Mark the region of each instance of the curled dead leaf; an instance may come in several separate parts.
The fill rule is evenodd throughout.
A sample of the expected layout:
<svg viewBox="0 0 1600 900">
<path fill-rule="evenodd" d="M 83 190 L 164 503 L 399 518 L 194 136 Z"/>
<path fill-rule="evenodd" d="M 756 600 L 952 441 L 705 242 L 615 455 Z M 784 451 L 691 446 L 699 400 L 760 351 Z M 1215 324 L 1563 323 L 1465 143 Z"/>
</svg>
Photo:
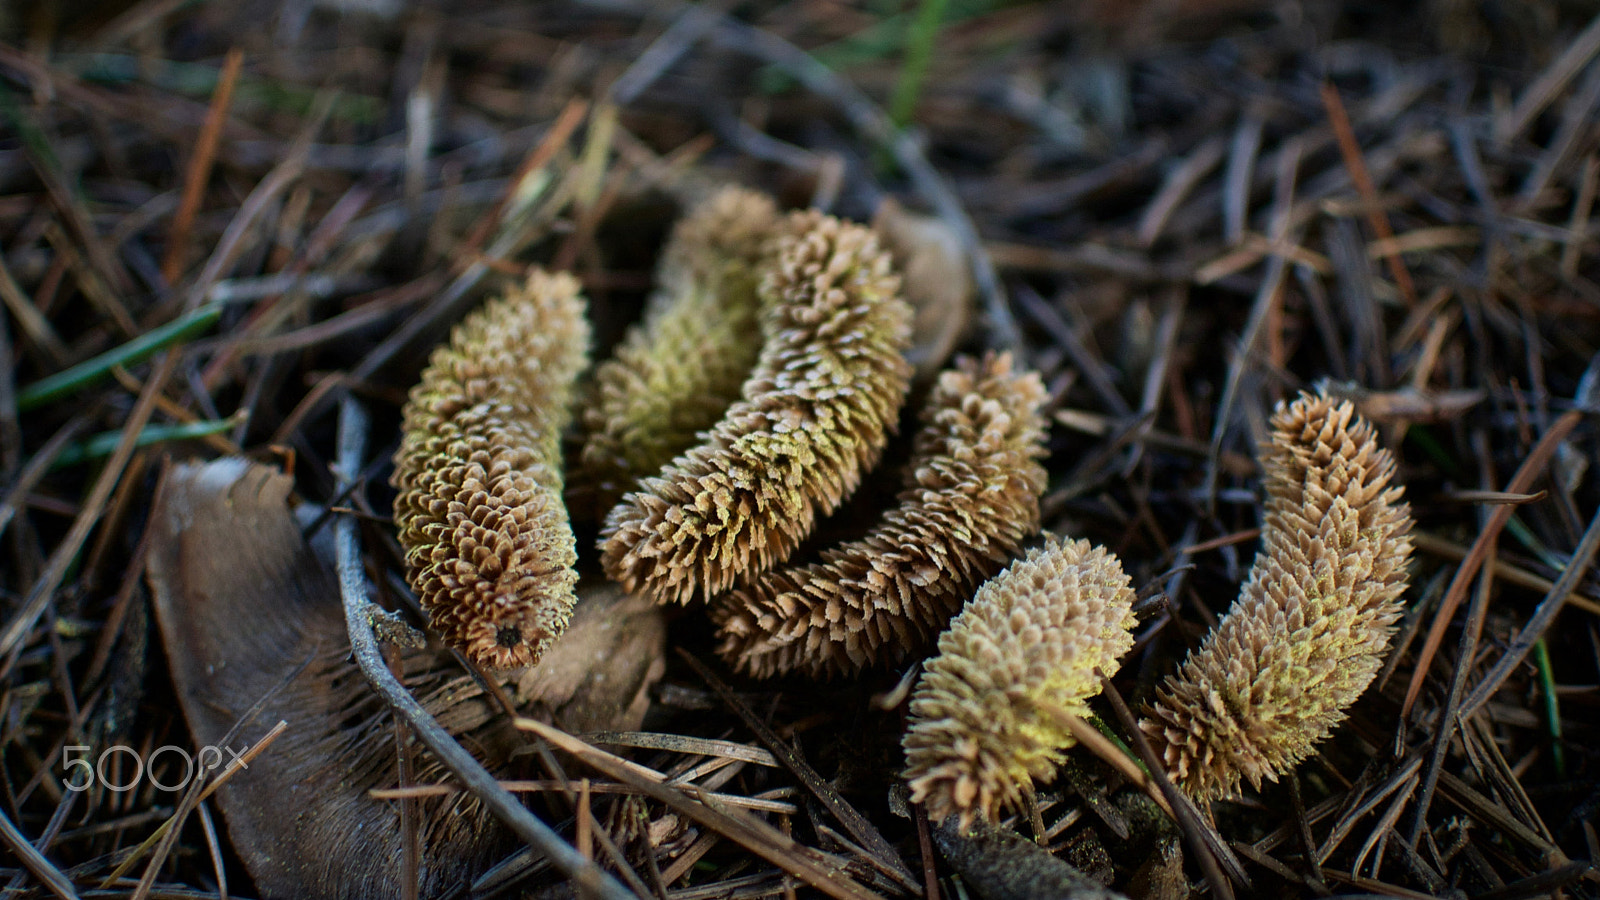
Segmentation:
<svg viewBox="0 0 1600 900">
<path fill-rule="evenodd" d="M 289 728 L 259 757 L 215 794 L 234 846 L 264 897 L 391 897 L 400 895 L 403 847 L 400 806 L 367 797 L 367 789 L 395 785 L 400 753 L 392 720 L 353 664 L 334 575 L 305 542 L 287 504 L 292 478 L 241 459 L 229 458 L 201 465 L 178 465 L 167 471 L 157 496 L 146 573 L 176 692 L 196 746 L 215 745 L 249 708 L 266 697 L 257 725 L 243 730 L 247 742 L 281 718 Z M 490 865 L 509 845 L 503 829 L 470 798 L 448 797 L 417 801 L 420 856 L 417 877 L 421 897 L 440 896 Z M 405 651 L 399 661 L 432 708 L 447 707 L 451 733 L 471 736 L 470 744 L 491 769 L 500 769 L 518 740 L 503 716 L 495 718 L 482 695 L 439 690 L 448 676 L 425 651 Z M 414 772 L 416 782 L 436 779 L 425 763 Z"/>
<path fill-rule="evenodd" d="M 908 212 L 896 199 L 888 198 L 879 205 L 872 224 L 902 274 L 904 297 L 914 310 L 911 347 L 907 354 L 920 381 L 931 377 L 940 370 L 971 322 L 975 285 L 959 237 L 939 218 Z"/>
<path fill-rule="evenodd" d="M 288 503 L 292 478 L 238 458 L 202 464 L 176 465 L 166 474 L 156 497 L 146 575 L 178 698 L 196 746 L 217 745 L 239 717 L 265 696 L 258 724 L 242 730 L 248 742 L 281 718 L 289 727 L 270 747 L 215 794 L 233 844 L 263 897 L 389 898 L 401 895 L 403 836 L 399 804 L 369 797 L 369 789 L 396 787 L 400 754 L 410 755 L 410 785 L 449 780 L 429 755 L 397 746 L 393 719 L 353 663 L 338 588 L 330 565 L 306 543 Z M 551 672 L 522 680 L 519 695 L 569 727 L 628 731 L 640 726 L 646 692 L 660 672 L 664 624 L 650 604 L 604 590 L 578 604 L 570 642 L 558 641 L 543 660 Z M 525 742 L 478 683 L 435 645 L 433 649 L 390 649 L 404 682 L 436 719 L 493 772 L 514 778 L 513 755 Z M 420 898 L 451 895 L 513 847 L 505 830 L 469 794 L 453 794 L 410 800 L 420 851 L 416 876 Z"/>
<path fill-rule="evenodd" d="M 553 721 L 569 732 L 639 730 L 649 705 L 649 690 L 665 672 L 666 621 L 662 608 L 644 596 L 630 594 L 609 582 L 582 590 L 566 633 L 557 641 L 539 665 L 524 670 L 516 684 L 517 705 L 530 704 L 546 712 Z"/>
</svg>

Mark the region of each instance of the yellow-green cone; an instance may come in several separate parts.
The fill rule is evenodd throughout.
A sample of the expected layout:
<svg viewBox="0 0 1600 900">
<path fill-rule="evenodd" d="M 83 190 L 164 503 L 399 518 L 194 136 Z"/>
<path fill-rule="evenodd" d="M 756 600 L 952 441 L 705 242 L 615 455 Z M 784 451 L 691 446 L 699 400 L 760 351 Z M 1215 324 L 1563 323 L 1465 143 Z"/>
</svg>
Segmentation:
<svg viewBox="0 0 1600 900">
<path fill-rule="evenodd" d="M 1039 499 L 1047 480 L 1041 463 L 1045 425 L 1039 409 L 1048 396 L 1036 373 L 1013 373 L 1009 354 L 991 355 L 982 360 L 964 359 L 940 376 L 923 409 L 910 467 L 911 484 L 867 536 L 823 551 L 820 563 L 774 569 L 717 601 L 712 613 L 724 638 L 718 653 L 740 668 L 761 677 L 797 670 L 816 676 L 853 673 L 873 664 L 893 664 L 925 651 L 976 588 L 1013 558 L 1039 525 Z"/>
<path fill-rule="evenodd" d="M 775 264 L 761 283 L 763 350 L 740 395 L 701 443 L 675 458 L 656 476 L 646 478 L 608 514 L 602 536 L 602 563 L 608 575 L 631 591 L 643 591 L 662 602 L 707 598 L 786 560 L 819 516 L 832 511 L 878 460 L 908 388 L 910 368 L 903 356 L 909 340 L 910 310 L 899 295 L 899 279 L 891 272 L 889 259 L 870 230 L 810 211 L 788 217 Z"/>
<path fill-rule="evenodd" d="M 569 419 L 573 382 L 586 359 L 589 331 L 577 282 L 569 275 L 538 272 L 505 296 L 491 301 L 457 325 L 447 346 L 437 349 L 403 410 L 403 440 L 396 454 L 392 482 L 398 490 L 394 512 L 410 581 L 435 630 L 449 643 L 482 665 L 498 668 L 532 665 L 565 628 L 574 600 L 576 549 L 562 495 L 560 436 Z"/>
<path fill-rule="evenodd" d="M 1195 797 L 1211 798 L 1234 793 L 1243 779 L 1255 787 L 1288 771 L 1338 724 L 1381 667 L 1406 584 L 1412 522 L 1399 486 L 1390 486 L 1396 463 L 1349 403 L 1305 394 L 1275 413 L 1271 442 L 1261 453 L 1267 499 L 1261 547 L 1237 603 L 1162 689 L 1140 726 L 1162 756 L 1172 778 Z"/>
<path fill-rule="evenodd" d="M 611 358 L 596 369 L 593 396 L 582 417 L 586 436 L 574 482 L 592 495 L 602 513 L 641 477 L 655 474 L 671 459 L 695 444 L 699 433 L 713 426 L 739 395 L 739 390 L 760 354 L 758 285 L 781 221 L 771 198 L 743 188 L 725 188 L 698 206 L 675 226 L 658 271 L 659 290 L 652 296 L 643 321 L 628 332 Z"/>
<path fill-rule="evenodd" d="M 1076 743 L 1067 727 L 1039 706 L 1044 703 L 1082 716 L 1088 700 L 1101 691 L 1097 668 L 1109 678 L 1132 643 L 1134 591 L 1116 556 L 1088 542 L 1050 540 L 983 585 L 938 641 L 939 655 L 928 663 L 910 704 L 911 724 L 903 740 L 913 801 L 924 803 L 933 822 L 958 814 L 964 824 L 975 817 L 997 822 L 1003 808 L 1017 807 L 1033 779 L 1050 780 L 1065 749 Z"/>
</svg>

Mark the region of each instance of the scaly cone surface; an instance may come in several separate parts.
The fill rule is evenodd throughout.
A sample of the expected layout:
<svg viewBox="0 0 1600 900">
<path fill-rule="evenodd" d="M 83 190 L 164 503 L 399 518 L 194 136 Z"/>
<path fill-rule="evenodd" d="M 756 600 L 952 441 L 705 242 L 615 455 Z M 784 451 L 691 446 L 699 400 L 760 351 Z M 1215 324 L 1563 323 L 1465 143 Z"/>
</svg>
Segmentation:
<svg viewBox="0 0 1600 900">
<path fill-rule="evenodd" d="M 909 387 L 910 366 L 905 360 L 911 312 L 899 294 L 899 280 L 871 230 L 813 212 L 800 212 L 785 222 L 776 261 L 761 284 L 764 340 L 760 357 L 741 394 L 703 442 L 675 458 L 656 476 L 646 478 L 610 512 L 601 535 L 602 563 L 607 574 L 630 591 L 643 591 L 662 603 L 711 597 L 786 560 L 821 515 L 832 511 L 878 460 Z"/>
<path fill-rule="evenodd" d="M 569 275 L 535 271 L 523 285 L 468 316 L 454 330 L 449 343 L 435 351 L 403 410 L 403 437 L 395 456 L 395 517 L 411 583 L 435 631 L 475 661 L 492 669 L 533 665 L 566 626 L 575 600 L 575 543 L 562 497 L 561 433 L 569 420 L 574 380 L 586 362 L 589 330 L 577 281 Z"/>
<path fill-rule="evenodd" d="M 724 639 L 718 652 L 736 666 L 761 678 L 798 669 L 816 677 L 855 673 L 873 664 L 895 664 L 925 651 L 980 583 L 997 573 L 1039 528 L 1039 498 L 1047 482 L 1043 465 L 1045 424 L 1039 410 L 1048 396 L 1036 372 L 1014 373 L 1009 354 L 990 355 L 981 361 L 965 358 L 940 376 L 923 409 L 910 465 L 911 485 L 866 537 L 823 551 L 820 563 L 778 568 L 718 599 L 712 610 Z"/>
<path fill-rule="evenodd" d="M 630 329 L 611 357 L 596 369 L 592 399 L 582 415 L 586 436 L 573 486 L 591 493 L 602 514 L 641 477 L 657 473 L 666 463 L 695 444 L 699 433 L 713 426 L 735 399 L 760 354 L 758 288 L 762 271 L 774 248 L 780 217 L 770 197 L 744 188 L 729 187 L 718 191 L 676 224 L 658 269 L 659 290 L 651 297 L 642 322 Z"/>
<path fill-rule="evenodd" d="M 1109 678 L 1132 643 L 1134 593 L 1117 557 L 1087 541 L 1051 540 L 983 585 L 938 641 L 939 655 L 929 662 L 910 702 L 910 726 L 903 740 L 913 802 L 925 803 L 932 822 L 957 814 L 963 827 L 976 817 L 996 823 L 1004 808 L 1017 808 L 1032 779 L 1050 780 L 1065 750 L 1076 743 L 1067 727 L 1043 708 L 1046 704 L 1080 715 L 1087 713 L 1087 701 L 1101 691 L 1097 668 Z"/>
<path fill-rule="evenodd" d="M 1357 416 L 1351 403 L 1305 394 L 1275 411 L 1271 442 L 1260 452 L 1267 498 L 1261 547 L 1237 602 L 1175 676 L 1168 679 L 1140 726 L 1163 758 L 1173 780 L 1196 797 L 1208 799 L 1235 793 L 1243 779 L 1258 789 L 1263 779 L 1273 780 L 1313 753 L 1314 745 L 1328 735 L 1381 668 L 1406 585 L 1412 521 L 1400 487 L 1390 485 L 1396 465 L 1390 453 L 1379 447 L 1372 426 Z"/>
</svg>

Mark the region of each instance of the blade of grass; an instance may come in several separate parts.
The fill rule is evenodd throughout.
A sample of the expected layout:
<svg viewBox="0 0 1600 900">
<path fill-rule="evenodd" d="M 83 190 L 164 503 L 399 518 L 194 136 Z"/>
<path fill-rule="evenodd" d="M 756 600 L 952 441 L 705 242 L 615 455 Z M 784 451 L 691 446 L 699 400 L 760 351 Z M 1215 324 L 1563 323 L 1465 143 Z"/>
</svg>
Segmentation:
<svg viewBox="0 0 1600 900">
<path fill-rule="evenodd" d="M 1555 571 L 1562 571 L 1565 567 L 1565 561 L 1547 547 L 1539 540 L 1530 527 L 1513 515 L 1506 523 L 1506 530 L 1514 539 L 1537 557 L 1545 565 Z M 1544 498 L 1544 491 L 1532 496 L 1535 500 Z"/>
<path fill-rule="evenodd" d="M 1546 641 L 1542 637 L 1535 642 L 1533 650 L 1537 669 L 1546 723 L 1546 732 L 1551 741 L 1552 761 L 1558 777 L 1562 779 L 1567 778 L 1559 704 L 1552 666 Z"/>
<path fill-rule="evenodd" d="M 167 425 L 150 425 L 141 430 L 134 441 L 134 447 L 143 447 L 162 442 L 192 439 L 223 433 L 245 420 L 245 414 L 242 410 L 225 419 L 197 421 Z M 52 471 L 108 456 L 116 449 L 124 434 L 122 430 L 99 433 L 82 442 L 67 446 L 50 465 Z"/>
<path fill-rule="evenodd" d="M 180 203 L 169 228 L 166 252 L 161 265 L 162 278 L 170 285 L 176 281 L 183 269 L 189 235 L 211 173 L 216 151 L 243 60 L 243 53 L 236 47 L 229 51 L 186 172 Z"/>
<path fill-rule="evenodd" d="M 127 367 L 142 361 L 158 351 L 183 341 L 208 329 L 220 319 L 222 309 L 219 305 L 209 305 L 198 308 L 98 356 L 26 386 L 17 392 L 18 411 L 26 412 L 65 395 L 92 385 L 107 376 L 113 367 Z"/>
<path fill-rule="evenodd" d="M 903 128 L 910 122 L 921 87 L 931 60 L 933 49 L 947 10 L 948 0 L 920 0 L 916 16 L 906 36 L 904 59 L 889 109 L 891 120 L 897 128 Z"/>
</svg>

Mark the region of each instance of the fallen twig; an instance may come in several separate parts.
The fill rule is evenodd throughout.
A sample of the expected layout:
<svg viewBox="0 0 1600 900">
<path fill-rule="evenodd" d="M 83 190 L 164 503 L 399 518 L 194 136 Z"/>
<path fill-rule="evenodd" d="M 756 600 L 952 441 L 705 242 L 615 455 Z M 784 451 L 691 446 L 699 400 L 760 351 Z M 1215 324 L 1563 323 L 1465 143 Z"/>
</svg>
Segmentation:
<svg viewBox="0 0 1600 900">
<path fill-rule="evenodd" d="M 633 900 L 633 895 L 617 880 L 584 857 L 497 783 L 496 778 L 455 741 L 390 672 L 379 650 L 367 612 L 369 600 L 359 538 L 359 522 L 351 516 L 341 516 L 335 525 L 336 565 L 354 658 L 377 692 L 463 785 L 523 840 L 546 855 L 583 893 L 608 900 Z M 338 472 L 344 485 L 362 468 L 368 424 L 367 414 L 358 402 L 346 397 L 340 408 L 338 447 Z"/>
</svg>

